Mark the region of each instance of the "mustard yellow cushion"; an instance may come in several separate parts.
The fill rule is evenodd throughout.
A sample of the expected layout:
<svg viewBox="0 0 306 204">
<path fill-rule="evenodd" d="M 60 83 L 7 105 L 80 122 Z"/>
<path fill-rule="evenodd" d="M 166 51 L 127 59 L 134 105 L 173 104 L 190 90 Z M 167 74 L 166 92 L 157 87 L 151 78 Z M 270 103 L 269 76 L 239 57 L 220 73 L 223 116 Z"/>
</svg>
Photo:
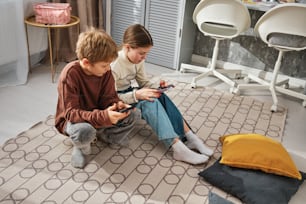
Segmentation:
<svg viewBox="0 0 306 204">
<path fill-rule="evenodd" d="M 270 138 L 262 135 L 256 134 L 236 134 L 232 135 L 228 135 L 220 137 L 220 141 L 222 144 L 222 156 L 220 162 L 221 163 L 229 166 L 250 169 L 254 169 L 261 170 L 267 173 L 271 173 L 279 175 L 286 176 L 294 178 L 301 180 L 301 175 L 294 163 L 289 154 L 286 150 L 281 143 Z"/>
</svg>

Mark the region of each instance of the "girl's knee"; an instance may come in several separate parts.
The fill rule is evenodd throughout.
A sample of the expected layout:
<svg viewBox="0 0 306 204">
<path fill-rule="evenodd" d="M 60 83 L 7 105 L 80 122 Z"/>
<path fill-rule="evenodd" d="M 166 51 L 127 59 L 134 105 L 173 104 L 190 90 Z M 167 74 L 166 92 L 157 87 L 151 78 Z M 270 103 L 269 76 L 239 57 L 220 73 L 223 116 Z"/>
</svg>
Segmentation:
<svg viewBox="0 0 306 204">
<path fill-rule="evenodd" d="M 155 98 L 151 101 L 143 101 L 140 106 L 142 110 L 143 109 L 155 109 L 161 105 L 158 99 Z"/>
</svg>

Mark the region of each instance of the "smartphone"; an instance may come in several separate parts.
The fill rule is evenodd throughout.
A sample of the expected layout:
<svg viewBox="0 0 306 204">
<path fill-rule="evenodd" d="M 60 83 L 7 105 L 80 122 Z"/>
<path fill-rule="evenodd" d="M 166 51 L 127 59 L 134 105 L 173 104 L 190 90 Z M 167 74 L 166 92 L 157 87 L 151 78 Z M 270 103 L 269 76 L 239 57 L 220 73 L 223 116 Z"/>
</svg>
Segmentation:
<svg viewBox="0 0 306 204">
<path fill-rule="evenodd" d="M 134 108 L 136 108 L 134 107 L 138 104 L 136 103 L 132 104 L 128 104 L 131 105 L 130 107 L 119 110 L 118 111 L 118 112 L 123 113 L 128 111 Z"/>
<path fill-rule="evenodd" d="M 172 84 L 169 85 L 165 87 L 159 87 L 157 90 L 161 93 L 162 93 L 170 89 L 170 88 L 174 88 L 175 86 Z"/>
</svg>

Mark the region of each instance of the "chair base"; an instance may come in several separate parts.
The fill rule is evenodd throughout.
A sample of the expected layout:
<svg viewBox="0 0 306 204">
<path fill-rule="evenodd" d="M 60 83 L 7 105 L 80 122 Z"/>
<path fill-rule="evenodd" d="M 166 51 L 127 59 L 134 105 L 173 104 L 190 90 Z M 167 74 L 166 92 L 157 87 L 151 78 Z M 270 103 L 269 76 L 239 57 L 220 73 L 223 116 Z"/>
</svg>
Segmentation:
<svg viewBox="0 0 306 204">
<path fill-rule="evenodd" d="M 224 69 L 213 69 L 205 67 L 194 65 L 186 64 L 182 63 L 181 65 L 180 72 L 183 73 L 187 71 L 185 70 L 193 70 L 193 71 L 201 73 L 197 76 L 196 76 L 192 79 L 191 86 L 192 88 L 196 88 L 197 86 L 197 81 L 198 81 L 208 76 L 214 76 L 218 78 L 227 84 L 231 86 L 230 92 L 234 92 L 234 90 L 237 86 L 237 83 L 231 79 L 227 76 L 225 76 L 231 74 L 235 75 L 235 78 L 237 78 L 241 76 L 241 70 L 231 69 L 228 70 Z"/>
<path fill-rule="evenodd" d="M 256 76 L 252 75 L 249 74 L 246 78 L 246 83 L 250 82 L 250 80 L 257 82 L 259 84 L 239 84 L 237 87 L 237 92 L 233 92 L 238 95 L 240 94 L 240 90 L 248 89 L 257 90 L 261 90 L 265 89 L 266 90 L 270 90 L 273 100 L 273 104 L 271 107 L 271 111 L 275 112 L 277 111 L 278 101 L 276 94 L 276 92 L 277 92 L 294 97 L 303 100 L 302 104 L 304 108 L 305 106 L 306 108 L 306 96 L 304 93 L 300 93 L 289 89 L 289 79 L 286 79 L 282 81 L 275 83 L 275 85 L 271 82 L 262 79 Z"/>
<path fill-rule="evenodd" d="M 249 74 L 247 78 L 251 79 L 259 84 L 239 84 L 235 93 L 238 94 L 241 89 L 269 89 L 271 93 L 273 101 L 273 105 L 271 107 L 271 111 L 276 112 L 277 110 L 278 100 L 276 94 L 276 92 L 278 92 L 300 99 L 304 100 L 303 101 L 302 103 L 303 107 L 306 107 L 306 96 L 304 93 L 300 93 L 289 89 L 289 81 L 288 79 L 278 82 L 277 81 L 278 73 L 281 65 L 281 61 L 285 50 L 279 49 L 279 52 L 277 60 L 274 67 L 272 78 L 273 79 L 269 82 L 265 80 L 259 78 L 259 77 Z M 284 88 L 280 86 L 285 85 Z M 248 82 L 248 80 L 245 81 Z"/>
<path fill-rule="evenodd" d="M 237 76 L 237 74 L 241 75 L 241 70 L 234 70 L 216 69 L 216 66 L 219 49 L 219 44 L 220 40 L 224 40 L 222 38 L 214 37 L 212 38 L 215 38 L 215 43 L 212 56 L 212 59 L 209 65 L 209 68 L 202 67 L 193 65 L 190 65 L 182 63 L 181 66 L 180 71 L 183 72 L 187 69 L 188 70 L 193 70 L 197 72 L 200 72 L 201 74 L 197 76 L 192 79 L 191 86 L 192 88 L 196 88 L 197 84 L 197 81 L 207 76 L 212 75 L 218 78 L 231 86 L 230 91 L 230 92 L 234 92 L 236 91 L 237 83 L 229 78 L 225 74 L 235 73 Z"/>
</svg>

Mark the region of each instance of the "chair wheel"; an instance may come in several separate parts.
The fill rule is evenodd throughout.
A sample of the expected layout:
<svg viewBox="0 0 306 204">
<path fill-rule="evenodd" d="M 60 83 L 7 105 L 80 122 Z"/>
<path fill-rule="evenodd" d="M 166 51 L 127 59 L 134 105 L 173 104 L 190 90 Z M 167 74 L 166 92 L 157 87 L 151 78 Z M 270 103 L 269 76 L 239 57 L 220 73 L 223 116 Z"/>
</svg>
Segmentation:
<svg viewBox="0 0 306 204">
<path fill-rule="evenodd" d="M 286 83 L 282 86 L 286 89 L 289 89 L 289 83 Z"/>
<path fill-rule="evenodd" d="M 244 77 L 244 79 L 243 79 L 245 83 L 250 83 L 251 79 L 248 77 Z"/>
<path fill-rule="evenodd" d="M 241 79 L 242 77 L 241 73 L 236 73 L 234 77 L 236 79 Z"/>
<path fill-rule="evenodd" d="M 231 87 L 230 89 L 230 93 L 237 95 L 240 95 L 240 90 L 239 89 L 235 87 Z"/>
<path fill-rule="evenodd" d="M 272 111 L 270 112 L 276 112 L 277 110 L 277 105 L 274 104 L 272 105 L 270 110 Z"/>
</svg>

